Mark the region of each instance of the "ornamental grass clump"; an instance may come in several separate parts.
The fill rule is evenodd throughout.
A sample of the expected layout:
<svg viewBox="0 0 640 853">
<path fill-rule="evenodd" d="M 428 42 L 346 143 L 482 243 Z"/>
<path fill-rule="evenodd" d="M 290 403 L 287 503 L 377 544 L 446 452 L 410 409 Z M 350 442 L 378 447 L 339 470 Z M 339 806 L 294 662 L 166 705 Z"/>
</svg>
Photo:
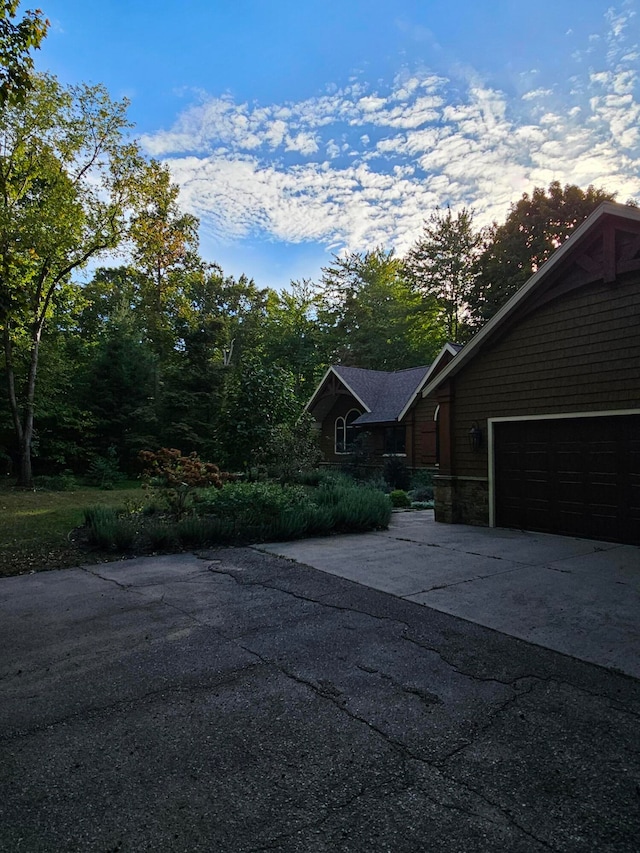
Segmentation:
<svg viewBox="0 0 640 853">
<path fill-rule="evenodd" d="M 326 486 L 318 489 L 314 495 L 314 501 L 320 507 L 331 510 L 333 517 L 334 529 L 344 532 L 352 532 L 387 528 L 391 517 L 391 505 L 386 495 L 377 490 L 364 487 L 352 486 Z"/>
<path fill-rule="evenodd" d="M 101 550 L 112 551 L 129 551 L 133 545 L 136 535 L 135 527 L 130 517 L 124 517 L 112 507 L 98 505 L 84 510 L 85 525 L 87 529 L 89 545 Z"/>
</svg>

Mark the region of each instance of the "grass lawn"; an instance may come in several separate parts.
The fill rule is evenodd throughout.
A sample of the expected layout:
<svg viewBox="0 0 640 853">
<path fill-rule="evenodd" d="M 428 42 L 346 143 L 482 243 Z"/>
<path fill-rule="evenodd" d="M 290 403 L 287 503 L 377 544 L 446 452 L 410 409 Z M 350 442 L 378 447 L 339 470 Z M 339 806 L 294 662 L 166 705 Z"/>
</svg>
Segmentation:
<svg viewBox="0 0 640 853">
<path fill-rule="evenodd" d="M 69 567 L 91 562 L 91 556 L 79 549 L 69 537 L 72 530 L 83 523 L 83 511 L 86 507 L 101 504 L 118 507 L 129 501 L 142 504 L 143 493 L 139 482 L 127 482 L 110 491 L 87 487 L 61 492 L 39 490 L 35 491 L 18 490 L 7 484 L 0 485 L 0 577 L 48 569 Z"/>
</svg>

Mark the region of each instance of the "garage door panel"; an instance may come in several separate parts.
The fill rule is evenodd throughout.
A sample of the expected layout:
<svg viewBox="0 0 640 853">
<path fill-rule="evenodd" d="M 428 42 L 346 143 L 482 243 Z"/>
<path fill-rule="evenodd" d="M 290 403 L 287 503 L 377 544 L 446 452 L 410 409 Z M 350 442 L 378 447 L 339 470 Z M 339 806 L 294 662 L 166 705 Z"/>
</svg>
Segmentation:
<svg viewBox="0 0 640 853">
<path fill-rule="evenodd" d="M 553 419 L 494 423 L 495 495 L 495 517 L 497 525 L 640 544 L 640 415 L 583 418 Z"/>
</svg>

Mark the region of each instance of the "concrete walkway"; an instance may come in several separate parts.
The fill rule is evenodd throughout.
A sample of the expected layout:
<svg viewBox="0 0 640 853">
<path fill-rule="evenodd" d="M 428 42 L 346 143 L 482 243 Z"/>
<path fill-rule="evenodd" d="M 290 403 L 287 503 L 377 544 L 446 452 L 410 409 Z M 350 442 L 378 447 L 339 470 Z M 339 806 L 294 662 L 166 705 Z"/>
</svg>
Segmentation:
<svg viewBox="0 0 640 853">
<path fill-rule="evenodd" d="M 432 511 L 395 513 L 388 531 L 264 545 L 260 549 L 365 585 L 560 652 L 640 678 L 640 547 L 504 529 L 494 529 L 435 523 Z"/>
</svg>

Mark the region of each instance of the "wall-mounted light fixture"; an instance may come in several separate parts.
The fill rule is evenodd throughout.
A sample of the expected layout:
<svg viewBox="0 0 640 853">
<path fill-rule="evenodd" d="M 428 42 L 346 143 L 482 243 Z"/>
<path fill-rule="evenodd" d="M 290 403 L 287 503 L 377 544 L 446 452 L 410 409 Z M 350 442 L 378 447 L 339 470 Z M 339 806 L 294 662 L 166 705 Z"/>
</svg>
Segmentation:
<svg viewBox="0 0 640 853">
<path fill-rule="evenodd" d="M 469 432 L 469 441 L 472 452 L 478 451 L 482 447 L 483 437 L 482 430 L 477 421 L 474 421 Z"/>
</svg>

